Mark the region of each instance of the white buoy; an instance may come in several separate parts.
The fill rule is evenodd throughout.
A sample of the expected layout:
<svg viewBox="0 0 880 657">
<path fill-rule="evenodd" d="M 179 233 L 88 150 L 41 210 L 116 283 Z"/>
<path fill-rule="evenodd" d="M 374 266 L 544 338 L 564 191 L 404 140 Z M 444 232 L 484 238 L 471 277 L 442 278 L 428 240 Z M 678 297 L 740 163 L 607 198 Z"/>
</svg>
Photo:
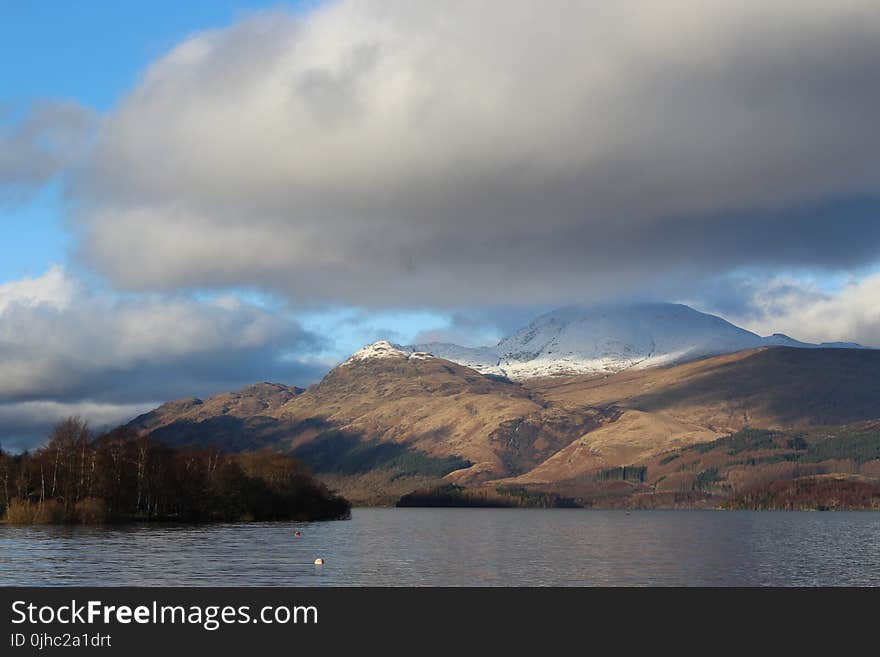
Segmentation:
<svg viewBox="0 0 880 657">
<path fill-rule="evenodd" d="M 324 559 L 320 558 L 316 558 L 314 562 L 315 565 L 324 565 Z"/>
</svg>

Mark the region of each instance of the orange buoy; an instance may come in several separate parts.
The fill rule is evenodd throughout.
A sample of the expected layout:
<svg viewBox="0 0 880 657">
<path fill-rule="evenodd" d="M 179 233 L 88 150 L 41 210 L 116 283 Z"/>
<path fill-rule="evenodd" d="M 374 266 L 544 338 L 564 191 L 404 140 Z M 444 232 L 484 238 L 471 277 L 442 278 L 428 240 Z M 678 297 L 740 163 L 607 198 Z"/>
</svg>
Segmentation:
<svg viewBox="0 0 880 657">
<path fill-rule="evenodd" d="M 324 565 L 324 559 L 320 558 L 316 558 L 314 562 L 315 565 Z"/>
</svg>

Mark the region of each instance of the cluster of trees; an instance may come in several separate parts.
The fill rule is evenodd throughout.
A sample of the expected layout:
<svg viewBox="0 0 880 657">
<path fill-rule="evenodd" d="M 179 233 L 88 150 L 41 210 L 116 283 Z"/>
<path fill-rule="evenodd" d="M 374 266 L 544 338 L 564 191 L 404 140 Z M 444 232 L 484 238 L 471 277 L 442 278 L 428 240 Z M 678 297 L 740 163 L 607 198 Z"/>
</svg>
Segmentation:
<svg viewBox="0 0 880 657">
<path fill-rule="evenodd" d="M 855 479 L 842 476 L 820 476 L 786 480 L 777 480 L 754 486 L 739 493 L 729 500 L 726 507 L 735 509 L 780 510 L 880 510 L 880 482 Z"/>
<path fill-rule="evenodd" d="M 499 486 L 493 489 L 486 487 L 468 489 L 454 484 L 445 484 L 430 488 L 420 489 L 404 495 L 397 502 L 396 507 L 462 507 L 507 508 L 521 507 L 534 508 L 576 508 L 580 506 L 574 499 L 561 496 L 555 493 L 539 491 L 520 486 Z"/>
<path fill-rule="evenodd" d="M 616 467 L 602 470 L 593 475 L 594 481 L 602 482 L 609 481 L 629 481 L 643 483 L 646 481 L 647 473 L 647 466 L 628 466 Z"/>
<path fill-rule="evenodd" d="M 351 505 L 313 478 L 299 460 L 270 451 L 231 455 L 216 449 L 195 447 L 173 448 L 124 426 L 96 436 L 79 418 L 70 418 L 55 426 L 46 445 L 32 452 L 13 455 L 0 451 L 0 511 L 9 522 L 92 522 L 146 520 L 203 521 L 268 520 L 316 520 L 348 517 Z"/>
</svg>

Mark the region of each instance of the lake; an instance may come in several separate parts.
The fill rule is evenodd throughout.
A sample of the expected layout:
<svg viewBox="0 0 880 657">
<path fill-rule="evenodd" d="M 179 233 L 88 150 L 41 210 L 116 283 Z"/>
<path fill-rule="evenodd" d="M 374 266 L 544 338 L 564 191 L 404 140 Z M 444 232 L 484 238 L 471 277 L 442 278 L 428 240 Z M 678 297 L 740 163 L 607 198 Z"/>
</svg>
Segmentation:
<svg viewBox="0 0 880 657">
<path fill-rule="evenodd" d="M 574 509 L 369 509 L 354 509 L 351 520 L 319 523 L 257 523 L 210 525 L 168 525 L 0 527 L 0 585 L 371 586 L 554 586 L 711 585 L 730 586 L 799 585 L 880 585 L 880 513 L 862 512 L 602 511 Z M 316 557 L 325 559 L 325 566 L 314 566 Z"/>
</svg>

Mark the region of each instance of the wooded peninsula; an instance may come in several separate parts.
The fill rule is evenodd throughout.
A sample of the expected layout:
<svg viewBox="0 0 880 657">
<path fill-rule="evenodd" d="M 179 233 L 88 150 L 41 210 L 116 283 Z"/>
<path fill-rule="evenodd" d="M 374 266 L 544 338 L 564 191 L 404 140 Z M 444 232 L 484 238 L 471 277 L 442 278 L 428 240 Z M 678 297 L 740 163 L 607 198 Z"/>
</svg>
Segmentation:
<svg viewBox="0 0 880 657">
<path fill-rule="evenodd" d="M 96 435 L 80 418 L 69 418 L 55 426 L 45 447 L 15 455 L 0 451 L 0 516 L 10 524 L 98 523 L 138 521 L 176 521 L 181 522 L 345 519 L 350 515 L 350 503 L 316 480 L 299 460 L 269 450 L 232 455 L 215 448 L 193 447 L 173 448 L 124 426 Z"/>
</svg>

